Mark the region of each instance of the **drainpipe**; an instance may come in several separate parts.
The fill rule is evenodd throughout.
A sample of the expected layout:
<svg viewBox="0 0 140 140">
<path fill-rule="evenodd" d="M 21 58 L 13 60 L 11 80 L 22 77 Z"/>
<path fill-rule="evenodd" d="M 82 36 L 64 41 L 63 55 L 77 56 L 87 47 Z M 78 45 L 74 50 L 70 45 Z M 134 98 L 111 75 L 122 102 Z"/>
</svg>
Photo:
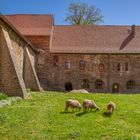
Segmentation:
<svg viewBox="0 0 140 140">
<path fill-rule="evenodd" d="M 108 59 L 109 63 L 108 61 L 108 67 L 107 78 L 108 82 L 107 80 L 108 84 L 108 90 L 110 93 L 110 77 L 111 67 L 110 56 L 112 55 L 108 54 Z"/>
</svg>

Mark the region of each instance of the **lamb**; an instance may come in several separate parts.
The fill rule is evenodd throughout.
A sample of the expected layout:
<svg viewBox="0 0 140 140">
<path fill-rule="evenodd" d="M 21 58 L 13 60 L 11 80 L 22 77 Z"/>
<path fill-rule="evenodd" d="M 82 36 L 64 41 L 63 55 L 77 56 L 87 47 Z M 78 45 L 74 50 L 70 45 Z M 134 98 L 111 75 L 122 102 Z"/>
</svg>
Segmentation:
<svg viewBox="0 0 140 140">
<path fill-rule="evenodd" d="M 84 112 L 88 110 L 89 110 L 90 107 L 91 111 L 93 109 L 95 109 L 99 111 L 100 109 L 95 103 L 95 102 L 91 100 L 85 99 L 83 102 L 83 110 Z"/>
<path fill-rule="evenodd" d="M 66 103 L 65 112 L 68 112 L 68 108 L 72 108 L 72 110 L 73 112 L 75 107 L 77 112 L 77 109 L 80 111 L 82 107 L 78 100 L 75 100 L 69 99 L 64 103 Z"/>
<path fill-rule="evenodd" d="M 113 114 L 113 110 L 114 111 L 116 106 L 114 102 L 110 101 L 107 105 L 108 114 L 111 115 Z"/>
</svg>

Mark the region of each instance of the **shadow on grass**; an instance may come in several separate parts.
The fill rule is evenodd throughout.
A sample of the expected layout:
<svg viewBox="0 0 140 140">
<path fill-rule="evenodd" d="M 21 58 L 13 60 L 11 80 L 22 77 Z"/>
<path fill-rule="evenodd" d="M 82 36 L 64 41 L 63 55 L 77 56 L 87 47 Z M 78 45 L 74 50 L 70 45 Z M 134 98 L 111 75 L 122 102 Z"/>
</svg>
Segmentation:
<svg viewBox="0 0 140 140">
<path fill-rule="evenodd" d="M 71 114 L 75 113 L 75 111 L 71 112 L 73 111 L 69 112 L 61 111 L 60 114 Z"/>
<path fill-rule="evenodd" d="M 89 111 L 77 113 L 75 116 L 80 116 L 78 117 L 91 113 L 95 113 L 97 111 L 95 110 L 93 111 Z"/>
<path fill-rule="evenodd" d="M 75 116 L 79 116 L 79 117 L 90 113 L 94 113 L 98 111 L 95 110 L 93 111 L 88 111 L 84 112 L 72 111 L 69 112 L 61 111 L 60 114 L 72 114 L 76 113 Z"/>
<path fill-rule="evenodd" d="M 112 116 L 108 113 L 110 112 L 104 112 L 103 115 L 103 117 L 110 117 Z"/>
</svg>

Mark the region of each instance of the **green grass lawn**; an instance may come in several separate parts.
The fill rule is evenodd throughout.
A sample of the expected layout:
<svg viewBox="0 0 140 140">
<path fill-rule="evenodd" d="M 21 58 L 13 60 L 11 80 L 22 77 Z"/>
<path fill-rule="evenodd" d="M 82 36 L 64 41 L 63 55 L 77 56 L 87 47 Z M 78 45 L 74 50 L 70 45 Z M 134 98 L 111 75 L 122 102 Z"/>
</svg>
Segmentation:
<svg viewBox="0 0 140 140">
<path fill-rule="evenodd" d="M 132 95 L 118 94 L 73 94 L 61 93 L 48 92 L 44 93 L 32 93 L 29 99 L 17 101 L 14 105 L 0 108 L 0 140 L 22 140 L 20 139 L 27 140 L 65 140 L 97 140 L 136 140 L 140 139 L 140 95 L 138 94 Z M 66 113 L 64 112 L 65 104 L 65 100 L 70 99 L 68 98 L 77 99 L 81 102 L 85 99 L 91 99 L 95 101 L 97 105 L 99 105 L 101 109 L 100 111 L 94 111 L 86 113 L 78 112 L 74 112 Z M 104 116 L 103 114 L 106 110 L 106 104 L 111 100 L 116 103 L 116 109 L 111 117 Z"/>
</svg>

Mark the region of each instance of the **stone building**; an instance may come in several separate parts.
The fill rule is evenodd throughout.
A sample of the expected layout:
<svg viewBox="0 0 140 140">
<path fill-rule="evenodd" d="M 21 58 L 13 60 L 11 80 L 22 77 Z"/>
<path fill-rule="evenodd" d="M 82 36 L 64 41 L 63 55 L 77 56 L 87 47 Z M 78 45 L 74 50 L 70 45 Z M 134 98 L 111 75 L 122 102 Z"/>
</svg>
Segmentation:
<svg viewBox="0 0 140 140">
<path fill-rule="evenodd" d="M 36 73 L 35 67 L 37 51 L 25 38 L 6 18 L 4 16 L 0 15 L 0 92 L 3 92 L 10 96 L 19 96 L 23 98 L 27 97 L 27 88 L 29 88 L 33 90 L 38 91 L 40 90 L 40 86 Z"/>
<path fill-rule="evenodd" d="M 42 88 L 46 90 L 68 91 L 74 89 L 79 89 L 83 88 L 89 91 L 94 92 L 131 93 L 136 93 L 140 92 L 140 77 L 139 79 L 140 71 L 140 26 L 107 26 L 103 25 L 99 26 L 81 26 L 59 25 L 54 25 L 54 20 L 52 15 L 7 15 L 6 17 L 21 34 L 28 39 L 32 45 L 36 48 L 40 49 L 37 55 L 37 60 L 36 64 L 37 74 Z"/>
</svg>

